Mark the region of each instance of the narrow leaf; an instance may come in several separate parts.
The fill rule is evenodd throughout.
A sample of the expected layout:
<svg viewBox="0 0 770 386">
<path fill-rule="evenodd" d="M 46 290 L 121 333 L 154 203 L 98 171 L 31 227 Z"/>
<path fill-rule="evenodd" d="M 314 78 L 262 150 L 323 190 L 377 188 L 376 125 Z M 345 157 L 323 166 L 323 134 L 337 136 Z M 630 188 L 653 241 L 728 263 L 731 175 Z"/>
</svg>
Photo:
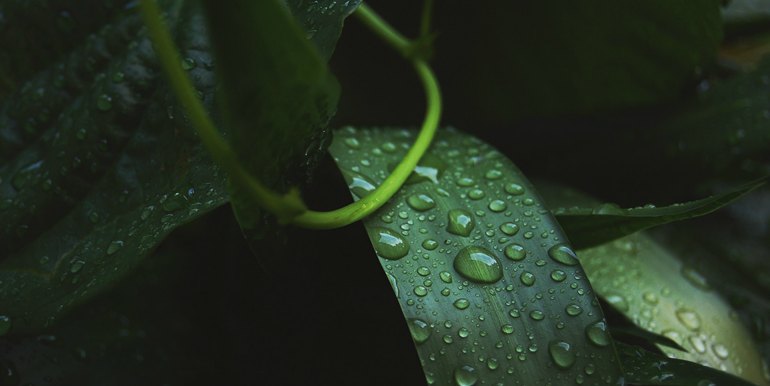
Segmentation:
<svg viewBox="0 0 770 386">
<path fill-rule="evenodd" d="M 652 353 L 637 347 L 617 342 L 616 346 L 621 359 L 624 370 L 625 380 L 636 385 L 660 385 L 683 386 L 751 386 L 753 384 L 739 378 L 712 368 L 697 364 L 692 362 L 674 359 Z"/>
<path fill-rule="evenodd" d="M 209 0 L 203 2 L 208 20 L 222 88 L 224 121 L 230 134 L 230 144 L 242 164 L 258 179 L 273 189 L 284 192 L 290 187 L 303 183 L 328 142 L 327 123 L 335 111 L 339 93 L 339 86 L 314 45 L 305 38 L 306 34 L 294 20 L 286 6 L 279 0 L 250 1 L 246 0 L 228 2 L 224 7 L 221 2 Z M 231 185 L 231 194 L 234 210 L 246 234 L 251 236 L 263 228 L 264 221 L 259 204 L 236 184 Z"/>
<path fill-rule="evenodd" d="M 428 384 L 571 384 L 575 382 L 593 385 L 616 382 L 621 374 L 604 318 L 585 275 L 556 222 L 543 205 L 531 185 L 511 162 L 490 146 L 471 136 L 453 131 L 440 131 L 432 148 L 397 195 L 364 222 L 380 262 L 400 304 L 419 354 Z M 350 128 L 337 133 L 330 151 L 349 183 L 355 198 L 363 197 L 382 181 L 405 153 L 415 136 L 413 132 L 404 130 L 357 130 Z"/>
<path fill-rule="evenodd" d="M 573 207 L 566 209 L 562 208 L 554 210 L 554 214 L 576 248 L 581 249 L 593 247 L 648 228 L 705 215 L 725 206 L 731 203 L 765 183 L 768 178 L 763 178 L 746 184 L 724 193 L 694 201 L 662 207 L 647 206 L 638 208 L 622 209 L 613 204 L 605 204 L 592 208 Z"/>
<path fill-rule="evenodd" d="M 637 326 L 624 326 L 620 327 L 612 327 L 610 330 L 613 336 L 617 340 L 623 341 L 623 337 L 638 338 L 654 344 L 657 344 L 685 352 L 687 352 L 687 350 L 674 340 L 668 337 L 648 331 Z"/>
</svg>

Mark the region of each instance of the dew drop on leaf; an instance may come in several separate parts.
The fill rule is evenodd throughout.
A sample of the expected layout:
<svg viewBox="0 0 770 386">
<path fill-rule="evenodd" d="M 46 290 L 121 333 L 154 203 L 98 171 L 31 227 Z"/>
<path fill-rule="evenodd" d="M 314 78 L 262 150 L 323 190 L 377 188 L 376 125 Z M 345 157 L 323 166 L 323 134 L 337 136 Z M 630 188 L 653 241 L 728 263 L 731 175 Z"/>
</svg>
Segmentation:
<svg viewBox="0 0 770 386">
<path fill-rule="evenodd" d="M 488 204 L 488 208 L 493 212 L 497 212 L 496 213 L 502 212 L 507 209 L 507 206 L 505 202 L 501 200 L 497 199 L 492 201 Z"/>
<path fill-rule="evenodd" d="M 96 105 L 97 109 L 98 109 L 102 111 L 109 111 L 112 107 L 112 97 L 106 94 L 102 94 L 97 97 Z"/>
<path fill-rule="evenodd" d="M 463 310 L 468 308 L 470 304 L 469 300 L 468 300 L 464 298 L 459 298 L 461 299 L 457 299 L 453 304 L 457 309 Z"/>
<path fill-rule="evenodd" d="M 533 286 L 536 280 L 535 275 L 530 272 L 526 271 L 525 271 L 520 274 L 520 282 L 526 286 Z"/>
<path fill-rule="evenodd" d="M 476 246 L 468 246 L 459 251 L 454 260 L 453 266 L 458 273 L 469 280 L 481 283 L 492 283 L 496 282 L 502 278 L 503 271 L 500 263 L 492 252 L 484 248 Z"/>
<path fill-rule="evenodd" d="M 590 342 L 597 346 L 602 347 L 608 346 L 610 343 L 610 337 L 607 331 L 607 325 L 605 321 L 601 320 L 588 325 L 585 330 L 586 335 Z"/>
<path fill-rule="evenodd" d="M 108 246 L 106 252 L 109 256 L 115 253 L 123 247 L 124 243 L 122 240 L 113 240 Z"/>
<path fill-rule="evenodd" d="M 579 305 L 575 304 L 570 304 L 566 306 L 565 311 L 569 316 L 577 316 L 581 314 L 583 310 L 582 309 Z"/>
<path fill-rule="evenodd" d="M 5 335 L 11 330 L 12 326 L 12 319 L 9 317 L 4 315 L 0 315 L 0 337 L 1 337 Z"/>
<path fill-rule="evenodd" d="M 431 239 L 427 239 L 422 242 L 422 247 L 427 250 L 431 251 L 436 249 L 438 246 L 438 242 L 435 240 Z"/>
<path fill-rule="evenodd" d="M 575 253 L 570 247 L 565 244 L 557 244 L 553 246 L 548 250 L 549 256 L 554 260 L 560 263 L 570 266 L 576 265 L 578 264 L 578 260 Z"/>
<path fill-rule="evenodd" d="M 549 355 L 556 366 L 562 369 L 568 369 L 574 365 L 576 359 L 576 355 L 572 346 L 567 341 L 556 340 L 549 343 Z"/>
<path fill-rule="evenodd" d="M 565 280 L 566 278 L 566 274 L 564 271 L 560 270 L 556 269 L 558 270 L 553 270 L 550 275 L 551 279 L 557 282 L 561 282 Z"/>
<path fill-rule="evenodd" d="M 514 261 L 519 261 L 523 260 L 526 256 L 526 251 L 522 245 L 516 243 L 512 243 L 505 248 L 504 252 L 505 256 Z"/>
<path fill-rule="evenodd" d="M 380 257 L 391 260 L 396 260 L 406 256 L 410 248 L 408 241 L 404 239 L 401 235 L 389 229 L 381 227 L 375 227 L 369 230 L 369 236 L 374 246 L 374 248 Z"/>
<path fill-rule="evenodd" d="M 431 329 L 429 324 L 421 319 L 414 318 L 408 320 L 408 324 L 411 335 L 415 343 L 421 344 L 428 340 L 432 333 L 432 329 Z"/>
<path fill-rule="evenodd" d="M 685 308 L 681 308 L 676 311 L 676 316 L 679 321 L 688 329 L 693 331 L 699 329 L 701 324 L 700 318 L 697 313 L 692 310 Z"/>
<path fill-rule="evenodd" d="M 410 195 L 407 199 L 407 204 L 413 209 L 420 212 L 430 210 L 436 206 L 435 200 L 428 194 L 421 193 Z"/>
<path fill-rule="evenodd" d="M 524 194 L 525 190 L 521 185 L 514 183 L 509 183 L 505 185 L 504 190 L 508 193 L 512 195 L 519 195 Z"/>
<path fill-rule="evenodd" d="M 453 209 L 448 212 L 448 218 L 447 231 L 450 233 L 466 237 L 470 235 L 475 226 L 475 222 L 471 214 L 465 210 L 461 209 Z"/>
<path fill-rule="evenodd" d="M 503 233 L 509 236 L 513 236 L 519 232 L 519 226 L 516 224 L 511 222 L 508 222 L 501 224 L 499 228 Z"/>
<path fill-rule="evenodd" d="M 454 372 L 454 376 L 455 382 L 457 386 L 472 386 L 476 384 L 478 380 L 478 376 L 474 367 L 467 365 L 463 365 L 463 366 L 456 368 Z"/>
</svg>

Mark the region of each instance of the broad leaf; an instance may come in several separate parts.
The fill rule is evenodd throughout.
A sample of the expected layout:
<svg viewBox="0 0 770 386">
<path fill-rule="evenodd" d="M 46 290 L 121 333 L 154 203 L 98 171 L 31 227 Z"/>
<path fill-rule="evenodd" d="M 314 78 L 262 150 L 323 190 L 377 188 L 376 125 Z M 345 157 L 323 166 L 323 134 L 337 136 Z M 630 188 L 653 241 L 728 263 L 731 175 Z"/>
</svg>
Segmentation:
<svg viewBox="0 0 770 386">
<path fill-rule="evenodd" d="M 574 382 L 595 385 L 618 381 L 620 372 L 604 318 L 583 271 L 555 221 L 544 208 L 533 188 L 514 165 L 490 146 L 471 136 L 452 131 L 440 131 L 431 149 L 398 194 L 364 222 L 380 262 L 400 304 L 418 351 L 428 384 L 569 384 Z M 414 138 L 414 132 L 395 129 L 349 130 L 338 131 L 330 150 L 350 184 L 354 197 L 365 196 L 386 177 L 390 170 L 403 156 Z"/>
<path fill-rule="evenodd" d="M 707 386 L 751 386 L 751 383 L 731 375 L 712 368 L 690 362 L 669 358 L 632 346 L 617 342 L 616 346 L 622 362 L 626 381 L 636 385 Z"/>
<path fill-rule="evenodd" d="M 765 183 L 767 179 L 763 178 L 734 189 L 730 191 L 703 199 L 664 207 L 647 206 L 638 208 L 622 209 L 613 204 L 603 204 L 592 208 L 580 207 L 561 208 L 554 210 L 554 214 L 575 247 L 579 249 L 593 247 L 648 228 L 705 215 L 725 206 L 731 203 Z"/>
<path fill-rule="evenodd" d="M 2 239 L 3 257 L 0 268 L 0 314 L 11 318 L 13 333 L 22 333 L 50 325 L 72 306 L 86 300 L 129 272 L 174 228 L 227 201 L 223 178 L 202 149 L 167 87 L 157 83 L 160 75 L 155 65 L 149 40 L 142 32 L 133 37 L 126 52 L 117 54 L 112 63 L 77 95 L 65 105 L 39 140 L 24 147 L 16 157 L 2 167 Z M 179 41 L 190 67 L 190 74 L 210 105 L 214 86 L 209 57 L 202 42 L 201 18 L 190 9 L 176 8 L 173 18 L 179 20 Z"/>
<path fill-rule="evenodd" d="M 219 1 L 203 1 L 211 30 L 223 95 L 223 109 L 224 121 L 228 128 L 231 146 L 246 169 L 268 186 L 279 191 L 286 191 L 290 186 L 304 183 L 328 142 L 327 123 L 335 111 L 339 92 L 339 86 L 316 49 L 305 37 L 305 33 L 293 19 L 287 8 L 277 0 L 229 2 L 225 7 Z M 263 229 L 265 220 L 259 204 L 236 184 L 231 185 L 234 210 L 246 234 L 251 237 Z M 329 10 L 347 9 L 341 5 Z"/>
</svg>

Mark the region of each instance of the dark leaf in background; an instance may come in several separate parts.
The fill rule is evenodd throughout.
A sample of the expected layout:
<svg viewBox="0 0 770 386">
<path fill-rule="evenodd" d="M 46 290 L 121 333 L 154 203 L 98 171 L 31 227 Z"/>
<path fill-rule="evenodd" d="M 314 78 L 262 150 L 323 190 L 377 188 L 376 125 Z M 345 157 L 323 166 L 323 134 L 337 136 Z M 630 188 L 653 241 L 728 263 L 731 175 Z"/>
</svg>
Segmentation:
<svg viewBox="0 0 770 386">
<path fill-rule="evenodd" d="M 408 324 L 429 384 L 566 384 L 575 382 L 593 385 L 618 380 L 620 372 L 604 318 L 583 271 L 555 221 L 541 203 L 533 187 L 513 164 L 491 147 L 472 136 L 444 129 L 438 133 L 434 144 L 397 195 L 364 222 L 375 250 Z M 356 198 L 365 197 L 386 177 L 393 165 L 399 162 L 414 139 L 414 132 L 395 129 L 347 129 L 338 132 L 330 150 Z"/>
<path fill-rule="evenodd" d="M 62 104 L 61 111 L 44 130 L 40 138 L 25 145 L 18 154 L 1 168 L 3 258 L 0 267 L 0 314 L 10 318 L 13 333 L 32 331 L 49 326 L 71 307 L 91 297 L 131 271 L 173 229 L 226 202 L 224 179 L 202 149 L 165 83 L 160 83 L 149 39 L 139 31 L 127 46 L 127 51 L 116 53 L 110 64 L 76 95 Z M 210 58 L 207 54 L 200 15 L 175 3 L 169 9 L 173 20 L 178 20 L 179 41 L 189 72 L 208 105 L 212 104 L 214 81 Z M 123 17 L 136 18 L 132 10 Z M 12 125 L 9 130 L 23 130 Z"/>
</svg>

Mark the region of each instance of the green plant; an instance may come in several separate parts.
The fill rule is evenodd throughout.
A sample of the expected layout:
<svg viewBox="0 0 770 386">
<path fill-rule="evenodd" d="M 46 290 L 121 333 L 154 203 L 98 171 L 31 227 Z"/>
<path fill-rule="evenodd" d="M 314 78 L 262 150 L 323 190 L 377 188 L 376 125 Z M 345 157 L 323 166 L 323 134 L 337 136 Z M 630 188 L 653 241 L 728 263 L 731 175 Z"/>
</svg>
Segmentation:
<svg viewBox="0 0 770 386">
<path fill-rule="evenodd" d="M 770 383 L 767 292 L 769 288 L 767 188 L 769 132 L 767 65 L 728 55 L 735 42 L 763 41 L 767 21 L 754 3 L 738 0 L 723 11 L 717 1 L 694 3 L 493 4 L 472 6 L 424 1 L 417 40 L 408 40 L 360 1 L 234 1 L 225 6 L 209 0 L 36 2 L 0 1 L 1 42 L 10 49 L 0 55 L 0 347 L 0 384 L 425 384 L 554 384 L 733 385 Z M 344 98 L 357 75 L 345 60 L 366 62 L 366 54 L 333 54 L 345 18 L 352 14 L 393 49 L 415 70 L 425 89 L 427 108 L 421 129 L 344 127 L 332 133 L 328 128 L 339 103 L 341 123 L 360 119 Z M 412 106 L 407 71 L 395 71 L 406 80 L 379 103 Z M 477 128 L 472 134 L 438 127 L 442 109 L 439 80 L 446 99 L 446 118 Z M 648 198 L 664 202 L 711 195 L 685 204 L 628 208 L 596 200 L 591 194 L 634 207 Z M 361 114 L 369 122 L 411 116 L 374 106 Z M 331 59 L 345 87 L 343 93 L 327 62 Z M 539 179 L 532 184 L 508 157 Z M 366 77 L 384 70 L 369 62 Z M 344 178 L 355 202 L 343 198 Z M 476 136 L 496 142 L 498 151 Z M 467 29 L 453 26 L 459 16 Z M 524 36 L 537 30 L 537 41 Z"/>
</svg>

